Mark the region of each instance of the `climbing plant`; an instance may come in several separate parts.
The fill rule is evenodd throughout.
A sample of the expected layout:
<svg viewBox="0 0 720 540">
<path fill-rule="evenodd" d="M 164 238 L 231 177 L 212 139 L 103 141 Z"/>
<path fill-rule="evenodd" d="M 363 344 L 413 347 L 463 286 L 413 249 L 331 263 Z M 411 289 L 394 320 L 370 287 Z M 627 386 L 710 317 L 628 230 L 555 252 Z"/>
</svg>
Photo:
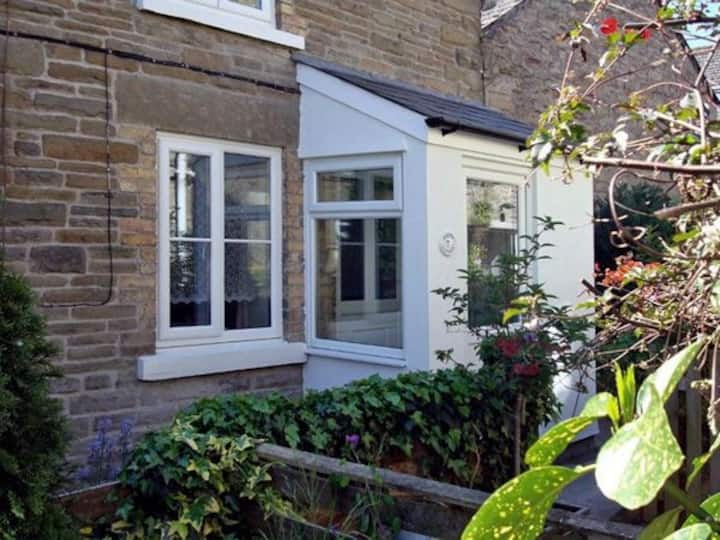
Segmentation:
<svg viewBox="0 0 720 540">
<path fill-rule="evenodd" d="M 632 511 L 649 504 L 662 493 L 675 505 L 648 525 L 640 539 L 720 538 L 720 494 L 705 493 L 697 499 L 690 488 L 700 481 L 702 470 L 720 446 L 720 127 L 715 96 L 703 77 L 720 44 L 717 38 L 718 16 L 706 7 L 709 3 L 687 0 L 632 2 L 592 0 L 585 18 L 561 37 L 570 50 L 556 102 L 542 114 L 538 127 L 528 142 L 534 163 L 548 172 L 554 159 L 565 161 L 565 181 L 603 180 L 610 186 L 607 196 L 613 246 L 643 255 L 637 259 L 656 263 L 623 264 L 622 272 L 606 275 L 602 288 L 587 282 L 599 329 L 598 345 L 630 332 L 636 341 L 615 356 L 622 357 L 636 349 L 648 352 L 649 373 L 640 384 L 632 366 L 624 370 L 616 363 L 614 391 L 596 395 L 579 415 L 553 427 L 525 453 L 527 470 L 498 489 L 482 506 L 464 531 L 463 540 L 486 538 L 535 539 L 543 532 L 547 513 L 564 488 L 582 476 L 593 474 L 603 495 Z M 690 370 L 700 381 L 689 389 L 705 397 L 710 442 L 706 453 L 692 461 L 685 456 L 670 427 L 665 404 Z M 578 434 L 600 418 L 608 418 L 612 426 L 611 438 L 601 447 L 595 464 L 575 468 L 556 466 L 555 461 Z M 624 183 L 647 181 L 675 194 L 678 200 L 652 211 L 617 202 L 618 191 Z M 673 228 L 670 240 L 648 243 L 648 227 L 631 216 L 648 212 L 656 223 Z M 691 52 L 679 33 L 697 29 L 707 59 L 697 64 L 697 50 Z M 668 73 L 668 80 L 649 80 L 646 73 Z M 679 485 L 674 476 L 684 468 L 688 477 Z M 622 97 L 612 99 L 620 85 Z"/>
</svg>

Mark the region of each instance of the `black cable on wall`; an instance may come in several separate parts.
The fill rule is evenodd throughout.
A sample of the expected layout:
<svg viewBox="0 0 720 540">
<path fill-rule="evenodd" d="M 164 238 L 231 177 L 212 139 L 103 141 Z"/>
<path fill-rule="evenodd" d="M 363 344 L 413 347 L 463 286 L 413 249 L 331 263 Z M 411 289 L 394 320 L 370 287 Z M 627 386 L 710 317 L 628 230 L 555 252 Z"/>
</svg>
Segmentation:
<svg viewBox="0 0 720 540">
<path fill-rule="evenodd" d="M 208 69 L 199 66 L 168 60 L 159 59 L 146 55 L 91 45 L 79 42 L 24 32 L 15 32 L 10 29 L 10 0 L 5 0 L 6 25 L 2 31 L 5 45 L 1 62 L 3 87 L 0 99 L 0 144 L 2 148 L 3 178 L 3 188 L 0 200 L 0 264 L 5 264 L 6 228 L 6 189 L 9 171 L 7 144 L 7 69 L 9 62 L 9 49 L 10 37 L 66 46 L 104 54 L 105 132 L 105 152 L 107 215 L 106 228 L 109 265 L 109 280 L 105 299 L 96 302 L 60 303 L 41 303 L 41 307 L 49 308 L 70 307 L 94 307 L 106 305 L 112 301 L 116 278 L 115 274 L 112 235 L 112 203 L 113 195 L 112 188 L 111 121 L 112 109 L 110 99 L 110 79 L 108 61 L 110 56 L 197 72 L 213 77 L 220 77 L 244 82 L 281 92 L 296 95 L 300 91 L 294 87 L 232 73 Z"/>
</svg>

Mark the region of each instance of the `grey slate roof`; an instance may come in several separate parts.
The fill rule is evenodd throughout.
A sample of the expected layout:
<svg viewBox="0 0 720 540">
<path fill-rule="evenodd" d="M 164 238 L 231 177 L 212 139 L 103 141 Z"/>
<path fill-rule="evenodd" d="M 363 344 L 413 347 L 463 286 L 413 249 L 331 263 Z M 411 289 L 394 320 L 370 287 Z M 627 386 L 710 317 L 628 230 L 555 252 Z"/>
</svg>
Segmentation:
<svg viewBox="0 0 720 540">
<path fill-rule="evenodd" d="M 481 11 L 481 25 L 483 29 L 488 27 L 504 16 L 518 6 L 527 0 L 497 0 L 494 2 L 489 2 L 490 7 Z"/>
<path fill-rule="evenodd" d="M 301 53 L 296 53 L 292 56 L 296 62 L 310 66 L 422 115 L 426 117 L 427 126 L 440 128 L 448 131 L 461 130 L 494 136 L 524 143 L 533 130 L 531 126 L 485 106 L 478 102 L 461 99 L 411 85 L 342 66 Z"/>
</svg>

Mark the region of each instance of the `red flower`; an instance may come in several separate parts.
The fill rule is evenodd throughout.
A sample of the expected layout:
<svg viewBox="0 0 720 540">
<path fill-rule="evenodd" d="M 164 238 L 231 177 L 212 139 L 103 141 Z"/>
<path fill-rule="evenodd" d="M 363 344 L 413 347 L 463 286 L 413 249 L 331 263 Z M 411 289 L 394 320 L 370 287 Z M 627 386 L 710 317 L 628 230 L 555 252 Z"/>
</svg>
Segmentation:
<svg viewBox="0 0 720 540">
<path fill-rule="evenodd" d="M 652 36 L 652 29 L 648 28 L 645 29 L 640 32 L 640 38 L 645 41 L 649 40 Z"/>
<path fill-rule="evenodd" d="M 534 377 L 540 374 L 540 368 L 537 363 L 527 364 L 515 363 L 512 367 L 514 374 L 518 376 L 525 377 Z"/>
<path fill-rule="evenodd" d="M 600 27 L 600 32 L 605 35 L 611 35 L 618 31 L 619 27 L 619 24 L 617 19 L 613 17 L 607 17 L 602 23 Z"/>
<path fill-rule="evenodd" d="M 520 353 L 522 346 L 517 340 L 508 338 L 500 338 L 495 342 L 505 357 L 512 358 L 516 356 Z"/>
</svg>

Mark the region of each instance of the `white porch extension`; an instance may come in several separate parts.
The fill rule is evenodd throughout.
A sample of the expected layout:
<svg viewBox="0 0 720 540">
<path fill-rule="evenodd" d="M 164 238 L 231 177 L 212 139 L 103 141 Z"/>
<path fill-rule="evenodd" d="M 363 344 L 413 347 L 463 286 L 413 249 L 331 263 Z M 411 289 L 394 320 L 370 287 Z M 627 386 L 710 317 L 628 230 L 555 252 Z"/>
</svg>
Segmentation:
<svg viewBox="0 0 720 540">
<path fill-rule="evenodd" d="M 341 67 L 303 55 L 296 55 L 301 93 L 300 157 L 304 162 L 307 360 L 304 376 L 306 389 L 321 389 L 336 386 L 376 373 L 389 377 L 405 370 L 441 369 L 434 351 L 453 348 L 456 361 L 475 362 L 471 338 L 466 332 L 446 329 L 449 305 L 431 290 L 448 286 L 464 287 L 458 271 L 468 266 L 469 256 L 486 261 L 534 230 L 534 216 L 549 216 L 567 225 L 543 239 L 557 245 L 536 269 L 537 279 L 564 304 L 578 303 L 581 279 L 593 277 L 592 183 L 584 179 L 568 185 L 532 170 L 521 147 L 531 128 L 476 103 L 466 102 Z M 557 389 L 569 415 L 585 399 L 560 381 Z M 475 246 L 478 235 L 473 232 L 481 220 L 483 245 Z M 478 200 L 469 203 L 470 190 Z"/>
</svg>

